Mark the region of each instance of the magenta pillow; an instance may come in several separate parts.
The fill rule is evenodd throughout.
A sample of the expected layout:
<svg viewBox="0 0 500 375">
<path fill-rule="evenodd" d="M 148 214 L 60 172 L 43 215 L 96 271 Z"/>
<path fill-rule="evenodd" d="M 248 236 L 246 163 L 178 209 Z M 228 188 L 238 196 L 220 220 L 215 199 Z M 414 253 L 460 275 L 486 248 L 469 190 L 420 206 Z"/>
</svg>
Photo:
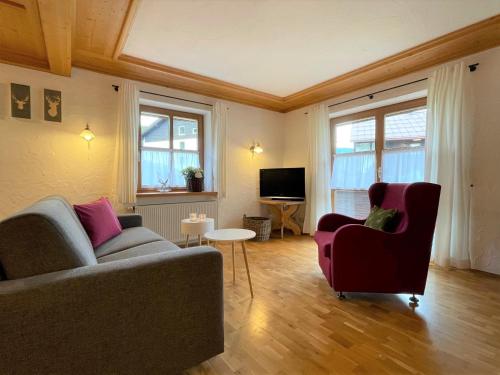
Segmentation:
<svg viewBox="0 0 500 375">
<path fill-rule="evenodd" d="M 112 208 L 111 204 L 107 198 L 102 197 L 98 200 L 90 203 L 78 205 L 74 205 L 74 209 L 90 239 L 93 247 L 96 248 L 105 242 L 121 233 L 122 232 L 122 228 L 115 213 Z"/>
</svg>

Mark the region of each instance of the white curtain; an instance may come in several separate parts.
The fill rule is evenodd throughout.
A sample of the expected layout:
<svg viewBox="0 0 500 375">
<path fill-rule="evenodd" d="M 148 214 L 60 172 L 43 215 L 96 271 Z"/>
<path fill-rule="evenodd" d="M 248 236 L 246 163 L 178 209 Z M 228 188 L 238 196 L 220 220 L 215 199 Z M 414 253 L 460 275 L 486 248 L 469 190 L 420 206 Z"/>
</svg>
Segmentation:
<svg viewBox="0 0 500 375">
<path fill-rule="evenodd" d="M 330 175 L 330 157 L 331 153 L 330 142 L 330 129 L 328 111 L 325 104 L 318 104 L 309 108 L 308 113 L 307 129 L 308 139 L 308 150 L 309 158 L 306 170 L 307 175 L 306 182 L 306 209 L 303 229 L 305 233 L 313 234 L 316 229 L 317 223 L 324 214 L 331 212 L 331 193 L 329 185 Z"/>
<path fill-rule="evenodd" d="M 410 147 L 412 148 L 400 149 L 393 149 L 383 150 L 382 157 L 382 181 L 393 183 L 402 183 L 419 182 L 424 181 L 425 147 Z"/>
<path fill-rule="evenodd" d="M 158 150 L 149 150 L 143 148 L 141 155 L 142 173 L 141 172 L 142 186 L 149 187 L 158 187 L 160 178 L 162 180 L 168 179 L 170 185 L 176 187 L 184 187 L 186 184 L 185 179 L 181 172 L 187 166 L 199 167 L 199 158 L 198 153 L 194 152 L 182 151 Z M 173 161 L 171 159 L 173 154 Z"/>
<path fill-rule="evenodd" d="M 117 197 L 119 202 L 126 207 L 134 206 L 136 202 L 138 157 L 138 139 L 139 117 L 139 94 L 135 85 L 132 82 L 124 80 L 120 86 L 119 93 L 118 113 L 116 151 L 116 175 Z"/>
<path fill-rule="evenodd" d="M 213 108 L 212 125 L 212 174 L 212 178 L 214 190 L 218 192 L 219 199 L 225 199 L 227 190 L 226 185 L 227 140 L 228 110 L 226 103 L 218 101 L 215 104 Z"/>
<path fill-rule="evenodd" d="M 470 97 L 467 93 L 468 87 L 467 82 L 468 76 L 464 63 L 460 63 L 453 66 L 445 66 L 433 72 L 429 79 L 427 123 L 426 158 L 426 180 L 436 183 L 441 184 L 441 195 L 435 234 L 432 260 L 438 265 L 447 267 L 470 268 L 469 239 L 470 193 L 470 147 L 469 143 L 471 122 L 469 109 Z"/>
<path fill-rule="evenodd" d="M 375 182 L 376 161 L 375 152 L 360 152 L 358 153 L 350 153 L 342 154 L 342 153 L 334 155 L 333 167 L 331 181 L 330 185 L 332 189 L 366 190 Z"/>
</svg>

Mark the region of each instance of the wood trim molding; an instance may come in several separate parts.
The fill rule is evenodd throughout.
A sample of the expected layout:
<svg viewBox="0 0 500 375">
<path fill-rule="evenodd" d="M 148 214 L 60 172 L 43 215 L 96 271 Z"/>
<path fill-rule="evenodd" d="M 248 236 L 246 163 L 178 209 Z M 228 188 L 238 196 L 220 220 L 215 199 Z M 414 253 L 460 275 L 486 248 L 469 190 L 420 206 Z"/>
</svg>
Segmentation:
<svg viewBox="0 0 500 375">
<path fill-rule="evenodd" d="M 376 62 L 311 87 L 284 98 L 286 112 L 361 89 L 420 70 L 488 49 L 500 45 L 500 14 L 437 38 Z"/>
<path fill-rule="evenodd" d="M 283 111 L 283 101 L 281 97 L 276 96 L 240 86 L 178 69 L 165 66 L 133 57 L 122 55 L 116 60 L 80 50 L 76 50 L 73 63 L 74 66 L 103 73 L 171 88 L 213 97 L 242 103 L 275 111 Z"/>
<path fill-rule="evenodd" d="M 47 72 L 51 70 L 49 70 L 49 65 L 47 60 L 25 55 L 19 54 L 13 51 L 5 49 L 0 48 L 0 62 L 2 63 L 38 70 Z"/>
<path fill-rule="evenodd" d="M 140 4 L 141 0 L 130 0 L 130 1 L 120 33 L 115 47 L 113 55 L 113 59 L 118 59 L 121 54 L 129 35 L 130 30 L 134 20 L 137 13 L 137 10 Z"/>
<path fill-rule="evenodd" d="M 72 28 L 74 23 L 74 19 L 76 6 L 76 0 L 67 0 L 63 2 L 48 0 L 38 0 L 39 14 L 45 42 L 50 71 L 55 74 L 66 76 L 70 76 L 72 64 L 71 58 L 72 54 Z"/>
<path fill-rule="evenodd" d="M 342 95 L 440 64 L 500 45 L 500 14 L 440 37 L 337 77 L 286 97 L 280 97 L 179 69 L 163 65 L 126 55 L 119 55 L 116 63 L 99 59 L 78 57 L 76 66 L 137 80 L 246 104 L 280 112 L 287 112 Z"/>
</svg>

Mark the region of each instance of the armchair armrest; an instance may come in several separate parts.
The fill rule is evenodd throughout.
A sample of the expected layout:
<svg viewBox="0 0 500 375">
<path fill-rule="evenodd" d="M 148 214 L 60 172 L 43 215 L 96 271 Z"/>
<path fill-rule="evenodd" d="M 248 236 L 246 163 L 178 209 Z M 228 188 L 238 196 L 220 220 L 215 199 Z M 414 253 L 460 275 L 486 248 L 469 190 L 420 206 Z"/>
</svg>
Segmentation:
<svg viewBox="0 0 500 375">
<path fill-rule="evenodd" d="M 122 228 L 124 229 L 134 227 L 138 227 L 142 226 L 142 216 L 138 214 L 125 214 L 121 215 L 118 215 L 118 219 Z"/>
<path fill-rule="evenodd" d="M 332 264 L 333 286 L 335 290 L 350 292 L 360 291 L 367 292 L 391 292 L 391 288 L 397 287 L 403 278 L 400 273 L 405 270 L 401 263 L 401 253 L 405 251 L 402 245 L 403 238 L 401 234 L 384 232 L 367 227 L 363 225 L 357 224 L 353 225 L 347 225 L 339 229 L 335 234 L 332 245 Z"/>
<path fill-rule="evenodd" d="M 324 231 L 333 232 L 342 226 L 350 224 L 363 224 L 365 220 L 360 220 L 339 214 L 331 213 L 325 215 L 321 217 L 318 223 L 318 231 Z"/>
<path fill-rule="evenodd" d="M 222 255 L 212 247 L 196 247 L 127 259 L 46 274 L 23 279 L 0 281 L 0 362 L 5 372 L 29 373 L 35 369 L 41 373 L 172 373 L 191 366 L 223 351 L 223 290 Z"/>
</svg>

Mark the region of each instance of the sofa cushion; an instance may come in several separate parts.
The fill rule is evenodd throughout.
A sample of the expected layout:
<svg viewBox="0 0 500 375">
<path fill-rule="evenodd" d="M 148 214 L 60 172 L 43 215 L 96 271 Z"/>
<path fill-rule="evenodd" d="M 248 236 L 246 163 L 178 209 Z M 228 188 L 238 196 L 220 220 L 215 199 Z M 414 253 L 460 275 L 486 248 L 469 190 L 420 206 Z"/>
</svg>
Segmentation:
<svg viewBox="0 0 500 375">
<path fill-rule="evenodd" d="M 141 245 L 147 243 L 164 240 L 164 238 L 148 229 L 143 227 L 134 227 L 132 228 L 124 229 L 121 234 L 111 239 L 95 249 L 95 256 L 98 258 L 118 252 L 123 250 Z"/>
<path fill-rule="evenodd" d="M 324 257 L 330 257 L 331 255 L 331 248 L 334 236 L 336 232 L 320 231 L 316 231 L 314 235 L 314 239 L 315 241 L 318 245 L 318 250 L 323 252 Z"/>
<path fill-rule="evenodd" d="M 78 205 L 74 205 L 74 209 L 91 241 L 93 247 L 96 248 L 105 242 L 121 233 L 122 228 L 116 214 L 107 198 L 102 197 L 98 200 L 90 203 Z"/>
<path fill-rule="evenodd" d="M 70 205 L 62 197 L 48 197 L 36 203 L 15 215 L 0 222 L 0 263 L 6 279 L 15 279 L 77 267 L 97 264 L 95 256 L 89 239 Z"/>
<path fill-rule="evenodd" d="M 169 241 L 163 240 L 148 243 L 130 248 L 108 255 L 99 258 L 98 261 L 100 263 L 104 263 L 112 261 L 126 259 L 141 256 L 156 254 L 174 250 L 181 250 L 178 246 Z"/>
</svg>

